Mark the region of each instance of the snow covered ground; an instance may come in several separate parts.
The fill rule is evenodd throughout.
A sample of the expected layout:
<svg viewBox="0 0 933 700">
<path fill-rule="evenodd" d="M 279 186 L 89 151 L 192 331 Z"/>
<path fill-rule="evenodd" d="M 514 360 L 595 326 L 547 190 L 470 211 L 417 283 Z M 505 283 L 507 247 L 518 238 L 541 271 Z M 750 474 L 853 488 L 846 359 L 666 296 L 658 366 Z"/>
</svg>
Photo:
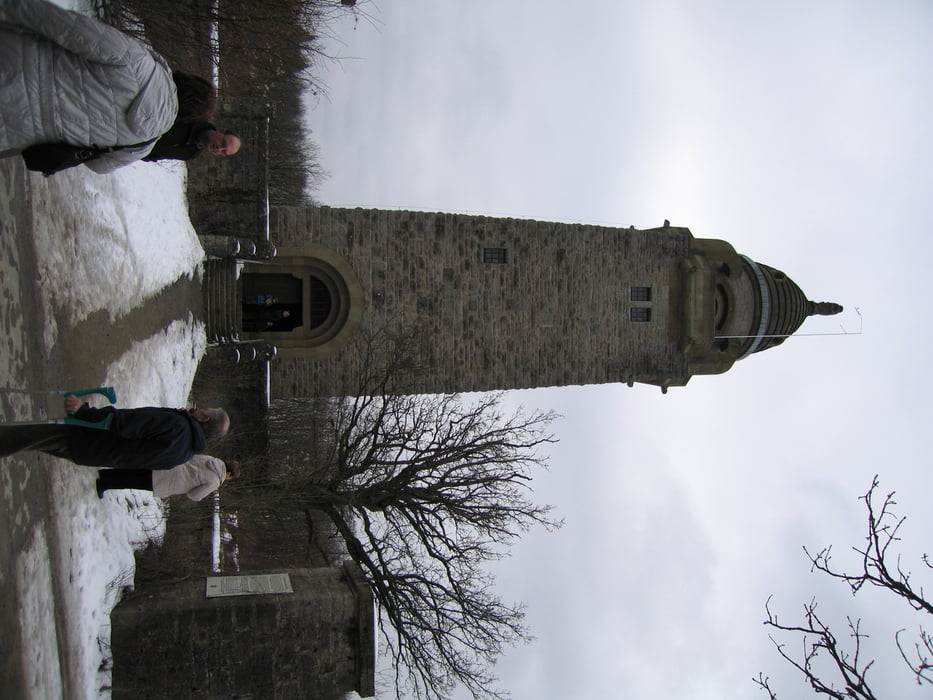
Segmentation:
<svg viewBox="0 0 933 700">
<path fill-rule="evenodd" d="M 32 214 L 32 230 L 10 221 L 9 200 L 3 202 L 20 162 L 0 161 L 0 214 L 17 235 L 35 236 L 35 271 L 20 266 L 8 239 L 0 249 L 0 319 L 11 318 L 4 326 L 8 336 L 0 346 L 0 387 L 19 386 L 25 366 L 41 359 L 24 356 L 25 336 L 31 325 L 39 335 L 40 355 L 43 359 L 69 329 L 93 315 L 107 314 L 115 328 L 127 314 L 179 279 L 199 275 L 204 254 L 186 213 L 184 165 L 138 164 L 102 177 L 81 166 L 48 179 L 32 173 L 26 175 L 26 211 Z M 30 528 L 3 583 L 14 584 L 20 625 L 20 645 L 29 699 L 109 697 L 109 615 L 124 585 L 133 583 L 133 545 L 158 535 L 161 524 L 159 500 L 133 491 L 98 499 L 94 487 L 95 470 L 36 456 L 36 469 L 48 464 L 50 517 L 38 519 L 25 512 L 15 514 L 16 521 Z M 106 368 L 106 384 L 116 387 L 119 407 L 155 405 L 184 406 L 206 342 L 203 325 L 181 308 L 175 321 L 151 337 L 138 338 Z M 21 283 L 34 273 L 39 319 L 15 320 Z M 10 395 L 5 402 L 7 420 L 31 418 L 37 403 Z M 6 499 L 29 478 L 0 464 L 1 495 Z M 83 10 L 77 2 L 58 3 Z M 3 650 L 18 647 L 4 642 Z M 0 634 L 17 634 L 5 628 Z M 6 595 L 15 595 L 7 584 Z"/>
<path fill-rule="evenodd" d="M 62 327 L 72 326 L 95 312 L 106 311 L 117 326 L 121 317 L 181 277 L 198 274 L 203 254 L 187 216 L 184 198 L 185 168 L 140 164 L 103 178 L 81 168 L 47 179 L 29 174 L 27 184 L 34 225 L 38 303 L 48 312 L 40 330 L 46 352 L 57 342 Z M 133 492 L 98 499 L 92 484 L 96 471 L 60 462 L 50 471 L 52 519 L 38 524 L 16 563 L 15 579 L 22 631 L 22 656 L 31 698 L 44 700 L 63 696 L 63 677 L 68 677 L 69 696 L 91 698 L 109 685 L 109 615 L 123 585 L 132 584 L 133 545 L 159 533 L 159 500 Z M 206 346 L 203 326 L 188 313 L 154 336 L 137 341 L 107 368 L 106 384 L 116 387 L 119 406 L 185 405 L 197 364 Z M 12 374 L 3 366 L 4 380 Z"/>
</svg>

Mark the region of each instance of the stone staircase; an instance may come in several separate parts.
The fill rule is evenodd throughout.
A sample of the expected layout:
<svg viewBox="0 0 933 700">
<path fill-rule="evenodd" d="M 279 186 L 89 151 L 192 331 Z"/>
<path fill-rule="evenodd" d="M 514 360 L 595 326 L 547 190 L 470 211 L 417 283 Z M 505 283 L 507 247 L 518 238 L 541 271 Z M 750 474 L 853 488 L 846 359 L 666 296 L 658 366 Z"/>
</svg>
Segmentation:
<svg viewBox="0 0 933 700">
<path fill-rule="evenodd" d="M 235 362 L 269 361 L 276 356 L 275 345 L 261 339 L 244 340 L 239 337 L 242 331 L 242 294 L 239 276 L 244 262 L 268 259 L 275 255 L 275 249 L 269 241 L 262 240 L 258 242 L 223 236 L 203 236 L 202 241 L 208 256 L 204 265 L 203 290 L 205 318 L 209 352 Z"/>
</svg>

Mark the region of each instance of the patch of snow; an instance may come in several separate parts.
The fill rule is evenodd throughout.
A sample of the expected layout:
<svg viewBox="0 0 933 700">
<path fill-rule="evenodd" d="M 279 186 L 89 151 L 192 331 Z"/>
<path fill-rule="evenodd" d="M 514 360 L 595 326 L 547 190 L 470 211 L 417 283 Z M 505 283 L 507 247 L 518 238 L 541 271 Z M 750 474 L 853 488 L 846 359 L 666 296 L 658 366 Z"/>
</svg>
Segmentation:
<svg viewBox="0 0 933 700">
<path fill-rule="evenodd" d="M 206 337 L 204 325 L 195 321 L 189 312 L 187 321 L 174 321 L 162 332 L 142 342 L 135 342 L 129 350 L 108 368 L 105 385 L 118 388 L 118 405 L 125 408 L 143 406 L 160 406 L 185 407 L 198 364 L 206 349 Z"/>
<path fill-rule="evenodd" d="M 75 325 L 96 311 L 105 309 L 115 318 L 124 315 L 179 277 L 198 275 L 204 252 L 187 216 L 184 165 L 163 166 L 138 162 L 107 176 L 97 175 L 82 167 L 62 172 L 51 178 L 29 174 L 33 209 L 37 212 L 55 212 L 54 216 L 36 217 L 34 234 L 37 254 L 37 274 L 43 282 L 43 302 L 63 310 L 68 325 Z M 51 348 L 58 332 L 54 325 L 46 331 L 45 343 Z"/>
</svg>

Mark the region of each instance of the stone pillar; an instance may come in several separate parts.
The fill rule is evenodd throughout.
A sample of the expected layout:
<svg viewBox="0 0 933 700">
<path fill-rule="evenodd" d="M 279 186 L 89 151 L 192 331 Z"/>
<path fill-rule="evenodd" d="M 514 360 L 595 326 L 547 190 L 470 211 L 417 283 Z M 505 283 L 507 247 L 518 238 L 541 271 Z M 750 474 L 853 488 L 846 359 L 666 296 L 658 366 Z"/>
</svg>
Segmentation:
<svg viewBox="0 0 933 700">
<path fill-rule="evenodd" d="M 374 695 L 375 651 L 373 596 L 360 571 L 353 565 L 338 567 L 287 570 L 293 593 L 206 598 L 206 576 L 161 584 L 152 582 L 127 595 L 112 613 L 113 700 L 196 697 L 200 699 L 257 698 L 339 698 L 353 689 L 364 697 Z"/>
</svg>

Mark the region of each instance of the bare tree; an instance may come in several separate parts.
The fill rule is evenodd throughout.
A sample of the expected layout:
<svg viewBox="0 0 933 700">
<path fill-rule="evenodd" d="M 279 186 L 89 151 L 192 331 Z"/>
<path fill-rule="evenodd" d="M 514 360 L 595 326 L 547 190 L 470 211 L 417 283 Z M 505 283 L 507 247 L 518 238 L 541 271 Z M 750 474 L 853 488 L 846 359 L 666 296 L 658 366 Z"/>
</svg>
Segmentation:
<svg viewBox="0 0 933 700">
<path fill-rule="evenodd" d="M 878 696 L 868 683 L 868 673 L 875 662 L 862 656 L 862 642 L 869 636 L 862 631 L 858 619 L 847 618 L 848 643 L 840 642 L 818 613 L 815 599 L 804 606 L 804 620 L 798 624 L 783 624 L 771 609 L 769 597 L 765 624 L 773 629 L 803 635 L 803 650 L 798 656 L 789 652 L 786 645 L 771 637 L 780 655 L 801 673 L 815 693 L 841 699 L 878 700 Z M 926 600 L 923 588 L 917 588 L 911 581 L 911 573 L 902 567 L 900 556 L 892 551 L 892 545 L 900 540 L 899 532 L 907 517 L 895 515 L 894 492 L 886 494 L 879 508 L 876 493 L 879 483 L 876 475 L 868 492 L 861 499 L 867 508 L 868 528 L 864 546 L 852 548 L 861 557 L 860 568 L 853 573 L 838 569 L 833 564 L 831 546 L 814 553 L 804 548 L 812 569 L 846 583 L 854 596 L 867 585 L 888 591 L 907 602 L 913 610 L 933 614 L 933 604 Z M 895 643 L 901 657 L 914 675 L 917 685 L 933 684 L 933 637 L 921 626 L 916 640 L 908 646 L 902 638 L 906 630 L 901 628 L 895 635 Z M 760 674 L 754 682 L 775 700 L 778 696 L 770 686 L 768 678 Z M 825 679 L 819 669 L 825 669 L 824 660 L 828 660 L 833 678 Z M 927 568 L 933 568 L 925 553 L 921 559 Z"/>
<path fill-rule="evenodd" d="M 550 507 L 535 505 L 530 499 L 532 471 L 546 465 L 538 449 L 555 441 L 547 428 L 555 416 L 550 413 L 504 413 L 500 394 L 483 394 L 468 402 L 457 395 L 403 395 L 395 383 L 417 369 L 408 359 L 414 336 L 397 339 L 381 333 L 360 346 L 362 371 L 346 397 L 333 402 L 327 429 L 331 439 L 314 441 L 324 452 L 316 458 L 319 468 L 292 474 L 283 482 L 261 485 L 282 508 L 317 508 L 330 515 L 352 558 L 360 565 L 374 593 L 379 609 L 383 646 L 394 673 L 392 681 L 399 696 L 439 699 L 461 683 L 477 698 L 502 698 L 490 668 L 508 645 L 529 640 L 521 605 L 506 603 L 493 593 L 492 577 L 484 565 L 503 556 L 509 543 L 533 526 L 559 527 L 549 515 Z"/>
</svg>

